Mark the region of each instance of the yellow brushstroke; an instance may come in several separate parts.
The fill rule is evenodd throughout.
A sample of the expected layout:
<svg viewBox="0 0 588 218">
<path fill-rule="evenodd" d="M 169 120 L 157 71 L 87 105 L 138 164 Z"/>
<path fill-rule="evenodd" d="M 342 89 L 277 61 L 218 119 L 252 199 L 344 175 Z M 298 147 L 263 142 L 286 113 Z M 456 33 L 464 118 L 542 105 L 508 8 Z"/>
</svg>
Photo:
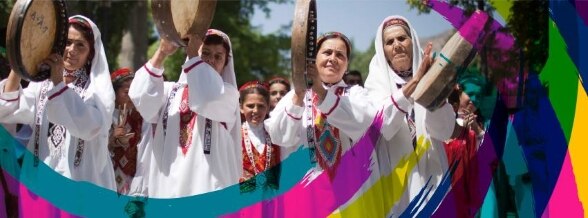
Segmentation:
<svg viewBox="0 0 588 218">
<path fill-rule="evenodd" d="M 329 216 L 330 218 L 343 217 L 384 217 L 390 212 L 392 208 L 400 199 L 407 187 L 408 176 L 417 164 L 420 159 L 431 146 L 431 141 L 427 139 L 426 141 L 424 136 L 419 136 L 417 143 L 417 148 L 415 152 L 408 154 L 400 160 L 392 172 L 391 172 L 386 176 L 382 176 L 378 181 L 347 207 L 337 211 Z"/>
<path fill-rule="evenodd" d="M 570 156 L 578 190 L 578 195 L 583 206 L 585 209 L 585 202 L 588 202 L 588 160 L 585 156 L 588 152 L 588 99 L 587 93 L 584 89 L 581 83 L 578 86 L 578 91 L 576 105 L 576 109 L 573 127 L 568 149 L 570 153 Z M 584 216 L 588 218 L 588 210 L 584 210 Z"/>
<path fill-rule="evenodd" d="M 513 2 L 510 0 L 493 0 L 492 2 L 491 0 L 491 5 L 497 10 L 501 17 L 505 19 L 504 20 L 508 22 L 509 19 L 511 14 L 510 9 L 512 6 Z"/>
</svg>

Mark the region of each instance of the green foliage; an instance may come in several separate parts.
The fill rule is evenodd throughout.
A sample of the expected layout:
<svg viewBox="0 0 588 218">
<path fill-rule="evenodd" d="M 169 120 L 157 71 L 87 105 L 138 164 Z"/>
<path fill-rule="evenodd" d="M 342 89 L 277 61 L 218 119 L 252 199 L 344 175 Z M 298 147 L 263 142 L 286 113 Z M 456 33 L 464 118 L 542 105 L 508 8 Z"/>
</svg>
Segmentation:
<svg viewBox="0 0 588 218">
<path fill-rule="evenodd" d="M 215 16 L 211 25 L 211 28 L 219 29 L 228 34 L 233 45 L 233 51 L 235 67 L 238 83 L 241 84 L 247 81 L 255 79 L 266 79 L 276 74 L 287 75 L 290 71 L 290 61 L 287 56 L 290 48 L 290 37 L 283 32 L 279 32 L 267 35 L 261 35 L 258 30 L 252 27 L 249 21 L 255 9 L 258 8 L 267 13 L 268 12 L 267 3 L 271 2 L 280 3 L 285 3 L 290 1 L 278 0 L 270 1 L 218 1 Z"/>
<path fill-rule="evenodd" d="M 179 77 L 182 70 L 182 66 L 186 59 L 186 54 L 184 49 L 179 48 L 175 53 L 167 57 L 164 63 L 164 76 L 167 81 L 176 81 Z M 147 57 L 152 57 L 159 45 L 159 41 L 157 40 L 148 47 L 148 53 Z"/>
<path fill-rule="evenodd" d="M 537 0 L 535 1 L 514 1 L 510 10 L 512 15 L 508 21 L 508 27 L 512 35 L 517 39 L 516 44 L 518 48 L 521 48 L 524 55 L 524 64 L 534 72 L 539 73 L 547 59 L 549 43 L 548 36 L 548 22 L 549 16 L 548 12 L 549 2 L 546 0 Z"/>
<path fill-rule="evenodd" d="M 120 51 L 123 32 L 127 25 L 128 15 L 128 9 L 134 6 L 138 2 L 134 1 L 98 1 L 76 0 L 66 1 L 70 16 L 80 14 L 89 18 L 96 23 L 96 24 L 100 29 L 107 59 L 109 65 L 109 69 L 117 69 L 118 65 L 117 58 Z"/>
<path fill-rule="evenodd" d="M 0 1 L 0 29 L 6 28 L 6 24 L 8 23 L 10 14 L 12 9 L 13 5 L 12 1 L 11 1 L 4 0 Z M 4 44 L 4 42 L 0 42 L 3 44 Z"/>
<path fill-rule="evenodd" d="M 351 58 L 349 66 L 349 71 L 353 70 L 357 70 L 361 72 L 363 78 L 365 79 L 367 77 L 369 69 L 369 64 L 371 60 L 375 53 L 375 46 L 373 42 L 372 42 L 370 47 L 365 51 L 361 51 L 354 48 L 352 48 Z"/>
</svg>

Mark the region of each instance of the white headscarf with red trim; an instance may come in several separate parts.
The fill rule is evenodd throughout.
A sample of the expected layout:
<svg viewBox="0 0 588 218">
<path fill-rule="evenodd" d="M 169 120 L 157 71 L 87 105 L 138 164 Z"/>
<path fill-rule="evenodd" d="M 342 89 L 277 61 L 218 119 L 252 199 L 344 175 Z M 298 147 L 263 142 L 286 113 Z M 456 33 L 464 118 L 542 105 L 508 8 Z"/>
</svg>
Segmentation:
<svg viewBox="0 0 588 218">
<path fill-rule="evenodd" d="M 401 19 L 409 26 L 413 52 L 412 70 L 413 74 L 417 71 L 422 59 L 423 55 L 418 38 L 418 35 L 408 20 L 401 16 L 389 16 L 382 21 L 377 30 L 375 41 L 375 50 L 376 52 L 371 61 L 369 67 L 369 73 L 365 82 L 365 86 L 368 90 L 369 93 L 379 99 L 391 96 L 394 91 L 398 89 L 397 84 L 403 85 L 408 82 L 397 74 L 389 65 L 384 52 L 383 34 L 384 26 L 387 22 L 393 19 Z"/>
</svg>

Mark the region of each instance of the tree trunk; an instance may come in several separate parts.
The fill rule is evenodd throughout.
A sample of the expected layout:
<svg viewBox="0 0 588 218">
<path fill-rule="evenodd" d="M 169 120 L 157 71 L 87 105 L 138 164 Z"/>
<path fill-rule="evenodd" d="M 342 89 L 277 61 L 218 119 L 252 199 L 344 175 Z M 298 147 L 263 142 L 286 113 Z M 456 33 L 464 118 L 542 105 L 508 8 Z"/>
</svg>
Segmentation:
<svg viewBox="0 0 588 218">
<path fill-rule="evenodd" d="M 129 10 L 128 19 L 128 24 L 124 32 L 121 45 L 121 50 L 118 56 L 118 62 L 120 67 L 127 67 L 134 71 L 140 68 L 145 63 L 147 59 L 146 57 L 148 45 L 147 30 L 148 27 L 147 22 L 147 10 L 148 2 L 144 1 L 138 1 L 136 5 Z"/>
</svg>

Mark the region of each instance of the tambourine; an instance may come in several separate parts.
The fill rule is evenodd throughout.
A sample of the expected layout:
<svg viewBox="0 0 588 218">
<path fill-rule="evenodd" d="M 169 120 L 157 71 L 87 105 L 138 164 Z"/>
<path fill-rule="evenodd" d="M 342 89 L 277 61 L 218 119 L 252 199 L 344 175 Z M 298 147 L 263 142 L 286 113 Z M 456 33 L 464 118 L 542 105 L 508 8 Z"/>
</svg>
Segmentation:
<svg viewBox="0 0 588 218">
<path fill-rule="evenodd" d="M 216 0 L 153 0 L 151 4 L 153 18 L 160 37 L 170 41 L 180 47 L 184 47 L 187 46 L 186 40 L 189 34 L 195 34 L 204 37 L 212 21 L 216 5 Z"/>
<path fill-rule="evenodd" d="M 40 66 L 43 60 L 53 53 L 63 54 L 67 38 L 67 33 L 68 21 L 66 5 L 64 0 L 18 0 L 13 7 L 7 28 L 7 35 L 6 39 L 8 60 L 13 70 L 27 80 L 32 81 L 42 81 L 50 77 L 50 69 L 44 69 L 40 70 Z"/>
<path fill-rule="evenodd" d="M 291 45 L 292 77 L 292 81 L 295 89 L 306 89 L 308 86 L 308 78 L 306 78 L 306 65 L 309 63 L 314 64 L 316 56 L 317 23 L 317 16 L 315 0 L 296 0 L 295 12 L 293 22 Z"/>
<path fill-rule="evenodd" d="M 433 62 L 431 67 L 419 83 L 411 97 L 418 103 L 425 107 L 430 111 L 434 111 L 442 105 L 453 90 L 458 74 L 465 70 L 477 52 L 475 45 L 480 44 L 485 37 L 484 27 L 490 23 L 487 15 L 478 12 L 473 14 L 460 29 L 460 31 L 456 32 L 443 47 L 439 54 Z"/>
</svg>

